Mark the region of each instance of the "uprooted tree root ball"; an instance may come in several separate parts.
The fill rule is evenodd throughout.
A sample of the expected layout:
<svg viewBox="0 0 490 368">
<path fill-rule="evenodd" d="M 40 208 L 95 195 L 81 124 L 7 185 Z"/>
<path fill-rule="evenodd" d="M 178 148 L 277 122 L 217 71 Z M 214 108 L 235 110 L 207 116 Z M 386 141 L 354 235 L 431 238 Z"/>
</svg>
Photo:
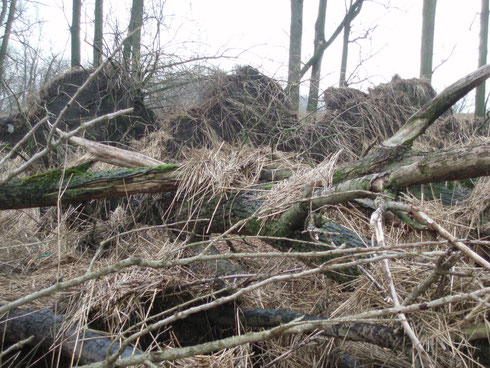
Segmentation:
<svg viewBox="0 0 490 368">
<path fill-rule="evenodd" d="M 152 110 L 146 108 L 143 102 L 143 95 L 129 75 L 119 67 L 115 66 L 105 69 L 95 77 L 66 111 L 58 127 L 64 132 L 75 129 L 82 123 L 107 114 L 130 107 L 134 107 L 134 111 L 131 115 L 120 116 L 105 123 L 96 125 L 85 130 L 83 134 L 87 139 L 120 145 L 127 145 L 132 139 L 139 139 L 155 129 L 155 116 Z M 46 116 L 49 118 L 22 147 L 23 152 L 18 154 L 29 157 L 46 146 L 46 140 L 51 130 L 49 123 L 54 123 L 71 98 L 86 81 L 94 69 L 75 68 L 59 75 L 48 82 L 36 93 L 32 93 L 20 107 L 22 111 L 0 118 L 0 137 L 3 142 L 13 146 L 21 140 L 27 133 L 33 127 Z M 59 147 L 57 151 L 51 153 L 45 163 L 55 166 L 59 166 L 65 155 L 63 147 Z"/>
<path fill-rule="evenodd" d="M 217 72 L 207 77 L 207 83 L 195 87 L 203 89 L 198 91 L 199 97 L 193 105 L 189 108 L 175 112 L 165 117 L 162 123 L 165 130 L 171 135 L 167 148 L 170 152 L 176 152 L 186 146 L 191 147 L 211 147 L 213 143 L 221 140 L 231 144 L 248 144 L 256 146 L 274 146 L 280 143 L 282 133 L 294 123 L 295 115 L 291 110 L 289 99 L 277 82 L 261 73 L 256 68 L 245 66 L 236 69 L 234 73 L 228 74 Z"/>
</svg>

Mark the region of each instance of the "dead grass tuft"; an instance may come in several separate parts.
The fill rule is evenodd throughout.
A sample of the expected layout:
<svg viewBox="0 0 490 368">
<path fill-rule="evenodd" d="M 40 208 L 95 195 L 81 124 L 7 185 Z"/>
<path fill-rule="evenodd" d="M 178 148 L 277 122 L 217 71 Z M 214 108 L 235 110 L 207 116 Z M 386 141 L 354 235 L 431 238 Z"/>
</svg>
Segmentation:
<svg viewBox="0 0 490 368">
<path fill-rule="evenodd" d="M 328 187 L 331 185 L 336 164 L 341 152 L 339 151 L 313 168 L 304 167 L 298 170 L 288 179 L 278 183 L 270 190 L 265 195 L 266 199 L 260 210 L 261 215 L 278 214 L 284 211 L 297 201 L 302 199 L 305 185 L 309 184 L 313 187 Z"/>
</svg>

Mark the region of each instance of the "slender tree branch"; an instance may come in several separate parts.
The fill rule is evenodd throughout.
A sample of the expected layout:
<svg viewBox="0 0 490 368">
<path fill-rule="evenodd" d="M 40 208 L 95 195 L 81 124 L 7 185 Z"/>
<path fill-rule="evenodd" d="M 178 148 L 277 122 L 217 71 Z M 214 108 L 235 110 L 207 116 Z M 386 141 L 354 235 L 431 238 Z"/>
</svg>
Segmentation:
<svg viewBox="0 0 490 368">
<path fill-rule="evenodd" d="M 304 76 L 313 65 L 320 57 L 327 48 L 332 44 L 343 29 L 347 21 L 351 22 L 360 12 L 364 0 L 357 0 L 350 8 L 343 20 L 338 26 L 328 40 L 323 42 L 321 46 L 316 50 L 314 54 L 305 64 L 301 69 L 299 75 L 299 81 Z"/>
</svg>

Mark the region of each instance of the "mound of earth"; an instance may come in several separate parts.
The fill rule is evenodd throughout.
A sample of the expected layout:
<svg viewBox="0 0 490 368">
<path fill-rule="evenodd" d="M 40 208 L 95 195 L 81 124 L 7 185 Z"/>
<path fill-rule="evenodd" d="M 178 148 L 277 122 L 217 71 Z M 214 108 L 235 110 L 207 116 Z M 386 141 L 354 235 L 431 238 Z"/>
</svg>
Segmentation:
<svg viewBox="0 0 490 368">
<path fill-rule="evenodd" d="M 426 103 L 436 96 L 436 93 L 428 81 L 420 79 L 402 79 L 397 75 L 388 83 L 379 85 L 369 90 L 367 94 L 351 88 L 329 88 L 324 92 L 325 112 L 313 127 L 306 127 L 306 131 L 310 132 L 310 139 L 315 142 L 310 153 L 322 156 L 331 152 L 336 152 L 341 146 L 346 150 L 350 159 L 359 158 L 375 141 L 380 141 L 393 135 L 407 120 L 410 116 Z"/>
<path fill-rule="evenodd" d="M 236 69 L 232 74 L 226 74 L 219 72 L 211 76 L 208 82 L 201 85 L 205 87 L 200 94 L 199 102 L 191 107 L 174 113 L 166 117 L 163 123 L 164 130 L 170 134 L 167 144 L 167 150 L 174 153 L 185 147 L 210 147 L 215 142 L 249 144 L 254 146 L 273 145 L 280 140 L 281 133 L 293 124 L 297 116 L 292 112 L 290 101 L 278 82 L 266 76 L 253 67 L 246 66 Z"/>
<path fill-rule="evenodd" d="M 82 123 L 103 115 L 131 107 L 135 107 L 135 112 L 130 116 L 120 116 L 114 119 L 93 126 L 84 132 L 85 138 L 98 141 L 127 143 L 132 139 L 139 139 L 149 131 L 154 130 L 154 114 L 144 106 L 141 93 L 130 78 L 126 77 L 115 68 L 111 67 L 98 74 L 94 80 L 86 86 L 75 101 L 64 114 L 59 128 L 66 132 L 77 127 Z M 0 119 L 0 139 L 5 143 L 12 146 L 19 142 L 33 126 L 45 117 L 49 117 L 48 122 L 53 123 L 72 97 L 83 84 L 94 70 L 78 68 L 69 71 L 52 80 L 26 102 L 20 112 Z M 24 144 L 23 148 L 28 157 L 45 146 L 47 134 L 51 131 L 48 125 L 44 123 L 35 133 L 32 138 Z M 51 155 L 51 161 L 55 155 Z"/>
</svg>

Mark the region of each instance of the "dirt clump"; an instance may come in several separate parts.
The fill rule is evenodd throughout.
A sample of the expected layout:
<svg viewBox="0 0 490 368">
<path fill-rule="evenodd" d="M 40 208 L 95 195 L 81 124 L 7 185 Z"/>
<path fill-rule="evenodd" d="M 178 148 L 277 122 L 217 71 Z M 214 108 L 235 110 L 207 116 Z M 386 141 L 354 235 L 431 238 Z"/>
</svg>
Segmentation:
<svg viewBox="0 0 490 368">
<path fill-rule="evenodd" d="M 248 144 L 255 146 L 273 145 L 278 142 L 283 131 L 291 126 L 296 117 L 292 111 L 290 101 L 286 94 L 277 82 L 261 73 L 256 69 L 250 66 L 243 66 L 228 74 L 217 72 L 209 76 L 209 81 L 200 86 L 204 86 L 197 104 L 187 109 L 176 111 L 164 118 L 162 124 L 164 129 L 170 136 L 167 142 L 167 150 L 174 153 L 179 151 L 184 147 L 210 147 L 217 142 Z"/>
</svg>

